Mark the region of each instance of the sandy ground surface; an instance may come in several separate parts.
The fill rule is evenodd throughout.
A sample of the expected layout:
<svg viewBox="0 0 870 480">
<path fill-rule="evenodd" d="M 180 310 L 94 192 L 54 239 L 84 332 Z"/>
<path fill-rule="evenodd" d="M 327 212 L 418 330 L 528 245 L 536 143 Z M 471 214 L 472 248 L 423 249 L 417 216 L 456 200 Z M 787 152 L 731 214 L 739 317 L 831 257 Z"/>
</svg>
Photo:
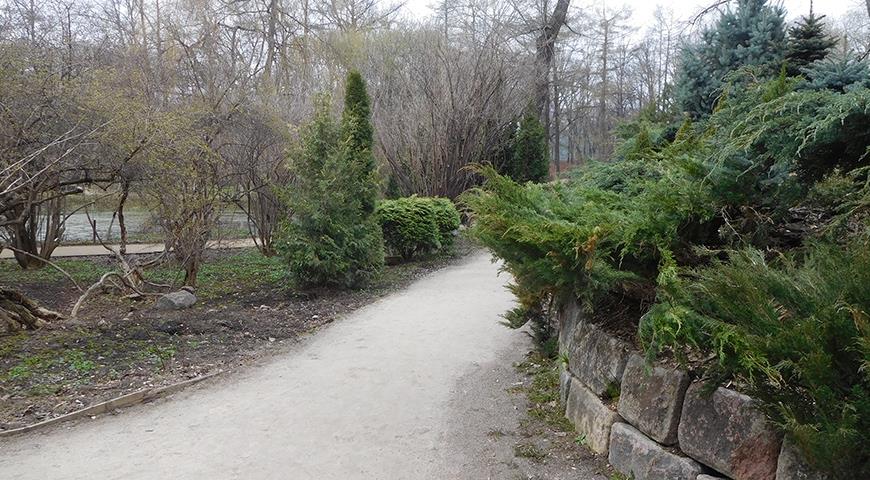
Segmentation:
<svg viewBox="0 0 870 480">
<path fill-rule="evenodd" d="M 522 399 L 505 391 L 520 376 L 511 364 L 521 360 L 530 347 L 527 335 L 501 327 L 497 317 L 514 303 L 487 254 L 480 253 L 420 280 L 402 292 L 393 294 L 340 320 L 264 364 L 147 405 L 40 433 L 0 441 L 0 479 L 142 479 L 165 478 L 206 479 L 509 479 L 549 478 L 604 479 L 599 461 L 539 466 L 513 455 L 518 425 L 526 417 Z"/>
<path fill-rule="evenodd" d="M 61 245 L 56 248 L 51 258 L 70 257 L 113 255 L 100 245 Z M 130 254 L 146 254 L 162 252 L 166 246 L 162 243 L 137 243 L 127 245 L 127 252 Z M 243 248 L 255 246 L 253 240 L 248 239 L 228 240 L 222 240 L 209 243 L 208 248 Z M 8 249 L 3 249 L 0 253 L 0 259 L 6 259 L 13 258 L 14 252 Z M 108 245 L 117 251 L 119 245 Z"/>
</svg>

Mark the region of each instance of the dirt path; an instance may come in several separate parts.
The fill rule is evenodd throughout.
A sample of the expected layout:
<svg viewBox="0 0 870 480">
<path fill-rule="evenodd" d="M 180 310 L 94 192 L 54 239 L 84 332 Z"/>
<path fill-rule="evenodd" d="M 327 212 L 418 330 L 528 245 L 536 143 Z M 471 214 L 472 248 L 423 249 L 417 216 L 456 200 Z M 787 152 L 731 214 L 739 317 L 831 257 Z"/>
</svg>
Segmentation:
<svg viewBox="0 0 870 480">
<path fill-rule="evenodd" d="M 436 479 L 537 478 L 521 473 L 511 442 L 501 438 L 503 432 L 514 430 L 525 413 L 505 390 L 518 375 L 511 366 L 529 349 L 527 335 L 499 326 L 498 315 L 512 305 L 512 299 L 486 254 L 475 254 L 461 264 L 432 274 L 406 289 L 358 311 L 300 343 L 270 363 L 152 404 L 41 434 L 0 441 L 0 479 L 145 479 L 164 478 L 209 479 Z M 604 478 L 579 468 L 573 476 L 552 478 Z"/>
<path fill-rule="evenodd" d="M 51 258 L 90 256 L 99 256 L 112 255 L 105 248 L 100 245 L 61 245 L 56 248 Z M 128 244 L 127 252 L 131 254 L 144 254 L 162 252 L 165 247 L 163 243 Z M 228 240 L 224 240 L 217 242 L 210 242 L 207 248 L 243 248 L 255 246 L 253 240 L 249 239 Z M 6 259 L 13 258 L 14 254 L 12 250 L 4 249 L 0 253 L 0 259 Z M 118 249 L 119 245 L 110 245 L 114 249 Z"/>
</svg>

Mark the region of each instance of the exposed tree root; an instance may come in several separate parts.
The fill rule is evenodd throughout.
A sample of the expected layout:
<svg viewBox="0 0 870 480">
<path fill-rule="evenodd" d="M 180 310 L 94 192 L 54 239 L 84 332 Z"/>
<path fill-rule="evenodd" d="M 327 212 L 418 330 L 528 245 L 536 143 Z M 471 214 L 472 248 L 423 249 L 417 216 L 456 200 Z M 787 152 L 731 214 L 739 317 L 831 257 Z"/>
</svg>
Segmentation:
<svg viewBox="0 0 870 480">
<path fill-rule="evenodd" d="M 36 302 L 17 291 L 4 288 L 0 288 L 0 335 L 25 330 L 35 330 L 55 320 L 63 318 L 63 316 L 55 312 L 39 306 Z"/>
</svg>

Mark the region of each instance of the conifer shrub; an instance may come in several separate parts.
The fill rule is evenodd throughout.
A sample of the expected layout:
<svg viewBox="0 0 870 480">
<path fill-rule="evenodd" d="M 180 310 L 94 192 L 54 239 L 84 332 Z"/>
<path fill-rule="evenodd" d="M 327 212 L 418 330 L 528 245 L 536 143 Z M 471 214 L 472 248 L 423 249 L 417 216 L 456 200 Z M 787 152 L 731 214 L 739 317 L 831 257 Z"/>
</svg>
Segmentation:
<svg viewBox="0 0 870 480">
<path fill-rule="evenodd" d="M 868 315 L 870 308 L 870 246 L 867 232 L 870 216 L 870 88 L 811 88 L 782 69 L 779 77 L 765 76 L 759 68 L 744 68 L 728 74 L 716 109 L 708 117 L 685 119 L 673 135 L 659 134 L 678 122 L 641 120 L 621 128 L 616 162 L 591 164 L 573 171 L 564 182 L 521 185 L 483 166 L 479 171 L 487 182 L 461 197 L 470 210 L 473 235 L 492 250 L 512 275 L 519 307 L 505 316 L 512 326 L 531 322 L 543 346 L 554 329 L 548 307 L 563 300 L 579 301 L 588 312 L 610 307 L 614 298 L 635 303 L 638 313 L 638 339 L 649 355 L 670 354 L 704 371 L 712 386 L 728 381 L 759 399 L 765 414 L 793 437 L 810 461 L 836 478 L 867 478 L 870 350 Z M 591 316 L 606 322 L 607 314 Z"/>
<path fill-rule="evenodd" d="M 545 182 L 549 176 L 549 153 L 547 140 L 544 127 L 536 115 L 528 113 L 523 116 L 510 140 L 510 144 L 504 153 L 506 157 L 502 169 L 502 173 L 518 182 Z"/>
<path fill-rule="evenodd" d="M 412 196 L 393 200 L 384 200 L 379 203 L 376 210 L 378 221 L 382 229 L 385 243 L 388 249 L 406 260 L 423 253 L 431 253 L 446 247 L 452 243 L 455 230 L 459 227 L 460 221 L 458 211 L 450 200 L 442 198 L 433 198 Z"/>
<path fill-rule="evenodd" d="M 299 284 L 305 286 L 331 285 L 354 288 L 365 285 L 379 273 L 384 263 L 384 250 L 382 232 L 374 215 L 374 206 L 378 190 L 374 159 L 371 152 L 372 134 L 365 85 L 358 73 L 351 72 L 348 78 L 344 112 L 340 125 L 336 125 L 331 113 L 331 103 L 328 97 L 319 97 L 313 121 L 302 130 L 301 144 L 291 152 L 291 164 L 296 175 L 295 183 L 287 188 L 285 196 L 294 215 L 279 228 L 277 248 L 287 262 L 292 278 Z"/>
<path fill-rule="evenodd" d="M 391 200 L 384 200 L 379 203 L 376 210 L 378 221 L 381 226 L 386 247 L 407 261 L 417 254 L 434 251 L 441 247 L 441 237 L 432 202 L 428 199 L 413 196 Z"/>
<path fill-rule="evenodd" d="M 431 200 L 435 222 L 438 228 L 442 247 L 448 247 L 453 244 L 455 235 L 461 224 L 461 217 L 455 205 L 451 200 L 441 197 L 434 197 L 429 200 Z"/>
<path fill-rule="evenodd" d="M 736 379 L 743 390 L 759 400 L 768 417 L 794 438 L 812 463 L 839 478 L 870 478 L 870 320 L 870 245 L 867 234 L 844 245 L 813 243 L 804 251 L 772 256 L 751 248 L 728 251 L 708 267 L 683 270 L 679 279 L 659 291 L 660 302 L 647 314 L 640 326 L 640 332 L 649 353 L 654 354 L 664 345 L 682 357 L 697 351 L 714 359 L 707 367 L 707 375 L 714 384 L 726 379 Z"/>
</svg>

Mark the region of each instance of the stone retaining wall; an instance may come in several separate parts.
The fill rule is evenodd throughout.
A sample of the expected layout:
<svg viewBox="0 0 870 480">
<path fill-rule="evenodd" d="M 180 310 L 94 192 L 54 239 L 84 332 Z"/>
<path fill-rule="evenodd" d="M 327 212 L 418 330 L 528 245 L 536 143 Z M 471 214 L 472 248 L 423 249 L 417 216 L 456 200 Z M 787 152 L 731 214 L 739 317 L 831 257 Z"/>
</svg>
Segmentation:
<svg viewBox="0 0 870 480">
<path fill-rule="evenodd" d="M 827 480 L 825 476 L 810 470 L 795 448 L 776 431 L 756 408 L 753 398 L 722 387 L 710 393 L 686 371 L 659 365 L 650 366 L 632 346 L 586 321 L 578 304 L 571 304 L 559 309 L 559 348 L 567 356 L 567 365 L 561 376 L 561 395 L 569 419 L 588 448 L 607 457 L 614 468 L 636 480 L 712 480 L 729 478 L 735 480 Z"/>
</svg>

